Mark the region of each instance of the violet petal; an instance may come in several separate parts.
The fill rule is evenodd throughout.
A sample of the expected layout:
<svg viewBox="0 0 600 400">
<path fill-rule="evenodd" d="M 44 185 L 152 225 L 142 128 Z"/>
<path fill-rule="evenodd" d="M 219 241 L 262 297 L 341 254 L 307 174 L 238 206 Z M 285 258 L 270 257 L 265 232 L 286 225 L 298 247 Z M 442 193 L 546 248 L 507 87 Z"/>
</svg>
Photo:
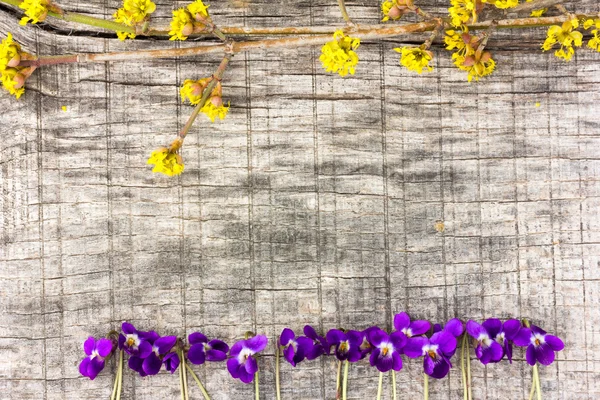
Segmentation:
<svg viewBox="0 0 600 400">
<path fill-rule="evenodd" d="M 204 344 L 200 343 L 199 344 L 195 344 L 191 346 L 188 352 L 187 356 L 189 360 L 192 364 L 199 365 L 203 364 L 206 360 L 206 356 L 204 348 Z"/>
<path fill-rule="evenodd" d="M 293 341 L 295 337 L 295 333 L 290 329 L 289 328 L 285 328 L 282 332 L 280 336 L 279 343 L 282 346 L 287 346 L 291 340 L 292 341 Z"/>
<path fill-rule="evenodd" d="M 409 327 L 410 323 L 410 317 L 407 313 L 403 312 L 400 313 L 395 315 L 394 320 L 394 326 L 396 330 L 400 331 L 404 329 Z"/>
<path fill-rule="evenodd" d="M 546 344 L 554 351 L 560 351 L 564 349 L 564 345 L 563 341 L 559 338 L 555 336 L 551 335 L 546 335 L 544 339 L 545 339 Z"/>
<path fill-rule="evenodd" d="M 208 338 L 203 334 L 199 332 L 194 332 L 188 336 L 188 342 L 193 345 L 193 344 L 204 343 L 208 342 Z"/>
</svg>

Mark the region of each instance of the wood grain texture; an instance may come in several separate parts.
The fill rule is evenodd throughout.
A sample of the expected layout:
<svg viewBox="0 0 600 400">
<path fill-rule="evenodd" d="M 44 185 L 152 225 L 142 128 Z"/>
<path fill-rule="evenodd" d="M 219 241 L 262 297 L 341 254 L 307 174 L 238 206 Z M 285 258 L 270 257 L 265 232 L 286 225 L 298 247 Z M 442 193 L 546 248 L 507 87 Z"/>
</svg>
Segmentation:
<svg viewBox="0 0 600 400">
<path fill-rule="evenodd" d="M 175 180 L 152 174 L 144 162 L 152 150 L 169 142 L 192 110 L 179 102 L 178 87 L 184 79 L 210 75 L 219 57 L 46 67 L 34 73 L 20 102 L 0 95 L 0 210 L 0 399 L 106 399 L 111 389 L 110 368 L 93 382 L 79 376 L 77 368 L 84 338 L 103 335 L 126 319 L 141 328 L 182 336 L 198 330 L 234 342 L 248 330 L 266 333 L 272 341 L 286 325 L 298 330 L 307 322 L 325 330 L 336 327 L 366 328 L 374 323 L 389 328 L 393 314 L 405 310 L 414 316 L 440 322 L 451 318 L 526 317 L 565 339 L 566 347 L 554 365 L 540 370 L 545 399 L 595 399 L 600 397 L 600 55 L 582 49 L 569 64 L 539 51 L 544 29 L 502 32 L 489 43 L 499 63 L 496 73 L 480 83 L 466 84 L 464 73 L 452 67 L 449 55 L 437 48 L 435 71 L 420 77 L 401 68 L 393 48 L 403 43 L 399 39 L 361 44 L 358 74 L 344 79 L 324 73 L 318 60 L 319 49 L 267 51 L 236 55 L 224 78 L 224 96 L 233 105 L 226 121 L 210 124 L 202 115 L 184 145 L 185 173 Z M 94 35 L 85 27 L 52 21 L 52 26 L 19 28 L 15 12 L 0 8 L 0 32 L 11 31 L 30 53 L 51 54 L 187 46 L 163 40 L 138 40 L 123 44 L 108 34 Z M 217 23 L 259 26 L 279 24 L 320 25 L 339 18 L 336 1 L 260 1 L 228 0 L 210 5 Z M 484 368 L 474 361 L 474 399 L 526 398 L 531 374 L 519 349 L 514 365 L 504 363 Z M 334 398 L 335 364 L 329 360 L 302 363 L 297 369 L 282 365 L 283 399 Z M 143 379 L 126 373 L 123 399 L 178 398 L 178 379 L 167 374 Z M 249 399 L 254 389 L 230 379 L 223 363 L 196 368 L 214 399 Z M 378 373 L 364 362 L 350 369 L 349 399 L 374 398 Z M 422 381 L 419 362 L 408 361 L 398 377 L 400 399 L 419 398 Z M 455 399 L 461 397 L 460 370 L 454 369 L 447 379 L 431 383 L 431 399 Z M 71 1 L 65 8 L 108 18 L 118 6 L 118 1 Z M 262 398 L 274 399 L 273 346 L 260 361 Z M 379 18 L 377 2 L 348 1 L 349 12 L 360 23 L 376 23 Z M 154 18 L 167 25 L 173 3 L 160 1 Z M 584 0 L 571 10 L 600 12 L 595 0 Z M 430 12 L 444 12 L 446 1 L 427 1 L 421 5 Z M 201 394 L 192 386 L 192 399 Z"/>
</svg>

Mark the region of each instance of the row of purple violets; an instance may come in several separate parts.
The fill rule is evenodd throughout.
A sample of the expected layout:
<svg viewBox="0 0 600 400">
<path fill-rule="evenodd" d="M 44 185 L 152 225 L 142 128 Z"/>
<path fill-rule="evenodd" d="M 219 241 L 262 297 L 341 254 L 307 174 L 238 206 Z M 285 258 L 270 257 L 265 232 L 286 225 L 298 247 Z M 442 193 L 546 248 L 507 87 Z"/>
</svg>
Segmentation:
<svg viewBox="0 0 600 400">
<path fill-rule="evenodd" d="M 281 352 L 286 360 L 293 366 L 305 360 L 313 360 L 321 356 L 333 356 L 340 361 L 357 362 L 368 357 L 370 364 L 383 373 L 391 370 L 400 371 L 403 365 L 402 354 L 410 358 L 423 358 L 423 370 L 426 375 L 439 379 L 445 377 L 452 366 L 451 359 L 456 351 L 459 337 L 464 334 L 465 324 L 459 319 L 452 319 L 443 325 L 431 323 L 425 320 L 412 320 L 407 313 L 402 312 L 394 316 L 395 331 L 388 333 L 375 325 L 363 331 L 331 329 L 322 337 L 313 327 L 306 325 L 303 331 L 304 335 L 298 336 L 289 327 L 283 330 L 278 340 L 277 355 Z M 106 359 L 117 350 L 129 355 L 128 366 L 142 377 L 158 374 L 162 367 L 173 374 L 180 366 L 184 356 L 191 364 L 200 365 L 208 361 L 213 362 L 226 361 L 227 368 L 232 377 L 247 383 L 251 383 L 259 369 L 256 356 L 267 347 L 268 339 L 263 335 L 251 336 L 237 342 L 230 347 L 223 341 L 216 339 L 210 340 L 204 334 L 197 332 L 190 334 L 186 345 L 175 336 L 161 336 L 154 331 L 138 331 L 131 323 L 123 322 L 121 332 L 109 339 L 88 338 L 83 345 L 86 356 L 79 365 L 79 372 L 92 380 L 104 369 Z M 534 325 L 524 324 L 515 319 L 505 320 L 489 319 L 481 324 L 471 320 L 466 323 L 466 333 L 473 340 L 476 357 L 484 364 L 499 362 L 505 358 L 512 363 L 512 345 L 526 347 L 526 361 L 534 367 L 537 363 L 548 366 L 555 360 L 555 352 L 564 349 L 563 341 Z"/>
</svg>

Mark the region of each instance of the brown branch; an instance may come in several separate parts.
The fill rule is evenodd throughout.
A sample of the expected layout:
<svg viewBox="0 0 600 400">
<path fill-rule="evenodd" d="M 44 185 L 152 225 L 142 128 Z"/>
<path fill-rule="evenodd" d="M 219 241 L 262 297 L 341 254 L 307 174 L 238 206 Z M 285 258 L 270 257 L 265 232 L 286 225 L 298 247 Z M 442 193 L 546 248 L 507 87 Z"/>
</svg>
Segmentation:
<svg viewBox="0 0 600 400">
<path fill-rule="evenodd" d="M 205 54 L 220 53 L 230 51 L 235 53 L 262 49 L 281 48 L 294 48 L 321 45 L 331 40 L 331 35 L 317 35 L 239 42 L 230 44 L 195 46 L 186 48 L 103 53 L 85 53 L 76 55 L 42 56 L 35 60 L 22 60 L 20 66 L 38 66 L 70 62 L 138 61 L 145 59 L 195 56 Z M 386 25 L 358 26 L 351 36 L 365 40 L 386 38 L 422 32 L 432 31 L 438 24 L 437 20 L 401 25 Z M 479 30 L 486 29 L 495 24 L 497 29 L 520 28 L 526 28 L 561 24 L 570 17 L 562 15 L 550 17 L 533 17 L 492 21 L 485 21 L 469 25 L 469 30 Z M 582 18 L 594 18 L 596 15 L 577 15 Z"/>
<path fill-rule="evenodd" d="M 182 140 L 184 139 L 195 120 L 202 108 L 207 102 L 210 95 L 217 84 L 222 78 L 224 72 L 230 60 L 233 56 L 233 54 L 226 54 L 223 58 L 219 66 L 213 75 L 213 79 L 211 81 L 207 86 L 204 91 L 200 101 L 195 107 L 187 122 L 177 136 Z"/>
<path fill-rule="evenodd" d="M 345 0 L 338 0 L 338 5 L 343 18 L 345 20 L 348 25 L 353 26 L 355 25 L 351 19 L 347 11 L 345 4 Z"/>
</svg>

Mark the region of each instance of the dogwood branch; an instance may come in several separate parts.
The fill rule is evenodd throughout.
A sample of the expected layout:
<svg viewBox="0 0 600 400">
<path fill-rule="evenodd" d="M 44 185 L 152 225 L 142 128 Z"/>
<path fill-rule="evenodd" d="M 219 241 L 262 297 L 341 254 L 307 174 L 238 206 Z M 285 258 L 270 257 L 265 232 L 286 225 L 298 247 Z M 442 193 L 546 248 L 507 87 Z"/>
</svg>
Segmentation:
<svg viewBox="0 0 600 400">
<path fill-rule="evenodd" d="M 239 42 L 216 45 L 206 45 L 183 48 L 152 50 L 142 50 L 126 52 L 92 53 L 73 54 L 53 56 L 41 56 L 33 60 L 22 60 L 20 66 L 38 66 L 67 63 L 80 63 L 114 61 L 138 61 L 146 59 L 196 56 L 206 54 L 220 53 L 229 51 L 235 53 L 276 48 L 294 48 L 321 45 L 331 40 L 331 35 L 320 34 L 312 36 L 300 36 Z M 439 19 L 429 21 L 399 25 L 358 25 L 351 35 L 362 40 L 379 39 L 432 31 L 439 25 Z M 532 17 L 513 19 L 484 21 L 468 26 L 469 31 L 487 29 L 493 25 L 498 29 L 524 28 L 546 26 L 561 24 L 570 18 L 567 15 L 548 17 Z M 576 15 L 580 18 L 594 18 L 596 15 Z M 327 28 L 334 32 L 338 27 Z"/>
</svg>

